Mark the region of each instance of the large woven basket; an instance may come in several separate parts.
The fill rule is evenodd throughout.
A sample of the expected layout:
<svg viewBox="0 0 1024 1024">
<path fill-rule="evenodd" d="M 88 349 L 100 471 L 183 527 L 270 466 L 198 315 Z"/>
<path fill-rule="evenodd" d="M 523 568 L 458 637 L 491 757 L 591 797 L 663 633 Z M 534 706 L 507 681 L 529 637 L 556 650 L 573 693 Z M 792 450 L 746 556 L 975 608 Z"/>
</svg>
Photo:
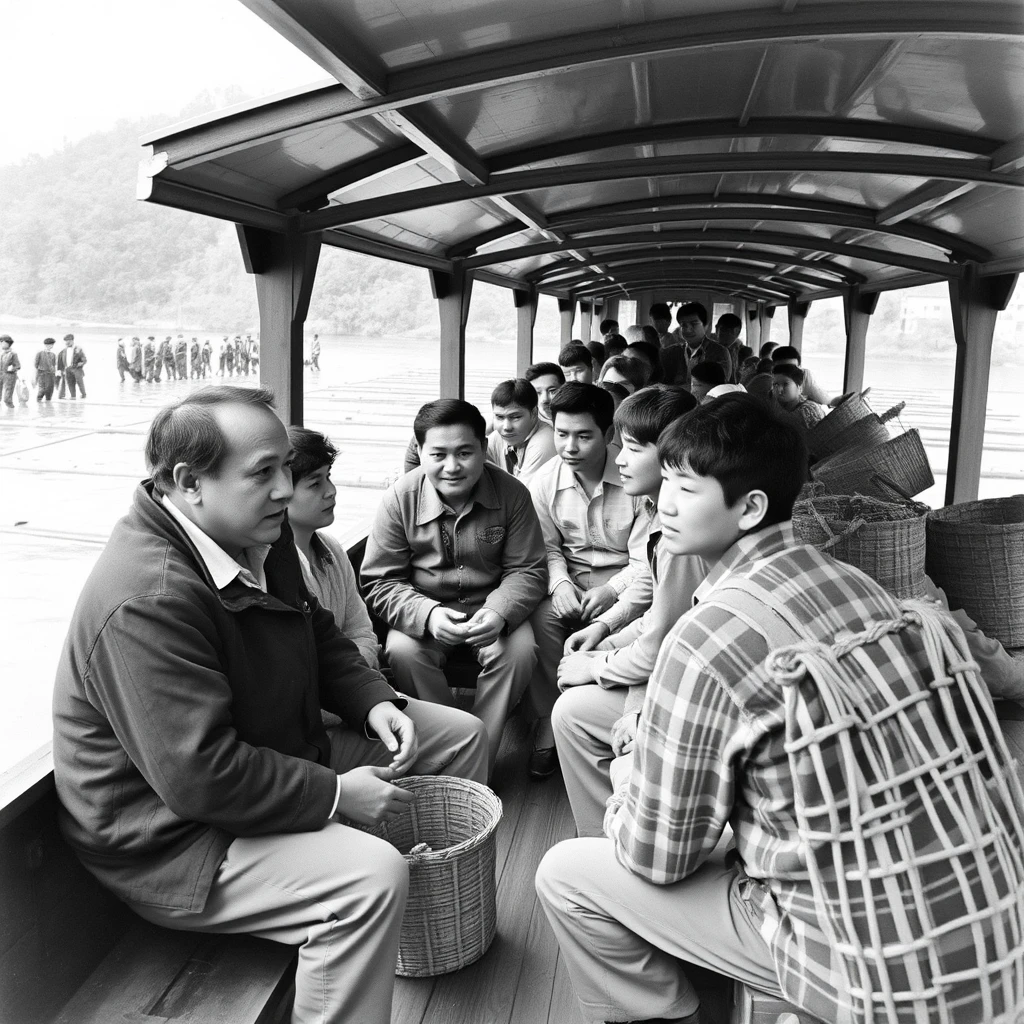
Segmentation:
<svg viewBox="0 0 1024 1024">
<path fill-rule="evenodd" d="M 416 794 L 410 809 L 394 820 L 365 830 L 393 844 L 406 858 L 410 871 L 410 891 L 401 930 L 396 973 L 404 977 L 427 977 L 456 971 L 482 957 L 492 941 L 496 930 L 495 879 L 495 833 L 502 814 L 501 800 L 487 787 L 477 782 L 449 776 L 413 776 L 396 780 L 393 784 Z"/>
<path fill-rule="evenodd" d="M 824 484 L 827 491 L 834 494 L 863 494 L 884 499 L 896 497 L 910 498 L 933 485 L 934 479 L 919 432 L 914 428 L 895 438 L 867 450 L 842 452 L 815 466 L 812 471 L 814 479 Z"/>
<path fill-rule="evenodd" d="M 1009 648 L 1024 647 L 1024 493 L 1009 497 L 988 499 L 948 506 L 929 513 L 927 528 L 927 571 L 934 581 L 945 590 L 951 608 L 963 608 L 978 624 L 984 632 Z"/>
<path fill-rule="evenodd" d="M 823 459 L 843 451 L 864 450 L 889 441 L 892 436 L 885 424 L 898 415 L 906 405 L 901 402 L 880 416 L 871 413 L 856 420 L 830 438 L 824 446 L 828 449 L 817 457 Z"/>
<path fill-rule="evenodd" d="M 914 502 L 897 501 L 887 502 L 861 495 L 826 495 L 798 502 L 793 509 L 793 527 L 798 539 L 860 569 L 899 599 L 925 595 L 926 517 L 928 506 Z"/>
<path fill-rule="evenodd" d="M 864 399 L 863 394 L 854 392 L 846 396 L 821 420 L 807 432 L 806 441 L 809 453 L 816 458 L 824 458 L 838 450 L 832 446 L 833 438 L 859 419 L 873 414 L 873 410 Z"/>
</svg>

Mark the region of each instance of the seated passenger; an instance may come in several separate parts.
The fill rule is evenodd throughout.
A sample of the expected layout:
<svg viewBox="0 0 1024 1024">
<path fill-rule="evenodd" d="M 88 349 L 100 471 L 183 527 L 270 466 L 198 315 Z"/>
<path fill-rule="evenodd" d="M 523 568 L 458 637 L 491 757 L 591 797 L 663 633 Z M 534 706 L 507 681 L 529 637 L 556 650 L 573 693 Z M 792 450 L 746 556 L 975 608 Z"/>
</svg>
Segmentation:
<svg viewBox="0 0 1024 1024">
<path fill-rule="evenodd" d="M 698 556 L 674 556 L 661 545 L 656 503 L 661 484 L 661 468 L 657 451 L 657 438 L 665 428 L 697 405 L 688 391 L 678 386 L 653 385 L 626 400 L 616 413 L 615 422 L 624 442 L 617 459 L 625 493 L 643 498 L 651 518 L 647 549 L 656 590 L 649 611 L 611 636 L 610 627 L 599 619 L 568 637 L 558 671 L 558 686 L 563 691 L 552 711 L 552 725 L 563 776 L 579 836 L 601 835 L 605 802 L 613 791 L 608 771 L 612 758 L 628 752 L 632 746 L 638 712 L 642 706 L 650 675 L 666 632 L 691 605 L 692 594 L 705 576 L 708 568 Z"/>
<path fill-rule="evenodd" d="M 556 673 L 566 635 L 583 625 L 602 620 L 613 633 L 642 614 L 650 604 L 652 586 L 645 548 L 650 515 L 642 497 L 626 494 L 615 462 L 619 448 L 608 444 L 613 424 L 613 399 L 598 386 L 568 382 L 552 398 L 557 459 L 549 461 L 534 478 L 530 487 L 543 533 L 549 575 L 548 594 L 531 617 L 537 642 L 538 668 L 530 687 L 532 709 L 537 721 L 529 772 L 536 778 L 549 776 L 557 765 L 549 714 L 557 696 Z"/>
<path fill-rule="evenodd" d="M 780 346 L 774 342 L 765 342 L 759 347 L 758 354 L 759 358 L 764 359 L 771 359 L 773 352 Z"/>
<path fill-rule="evenodd" d="M 658 440 L 664 478 L 659 498 L 662 544 L 676 555 L 699 555 L 712 565 L 690 611 L 670 630 L 662 646 L 638 724 L 631 769 L 608 803 L 604 837 L 568 840 L 548 851 L 537 872 L 537 889 L 587 1021 L 698 1021 L 700 1003 L 685 966 L 692 962 L 793 1003 L 821 1021 L 861 1021 L 870 1015 L 832 938 L 839 901 L 825 902 L 810 878 L 808 837 L 797 815 L 798 793 L 790 758 L 783 690 L 765 666 L 781 621 L 803 641 L 831 643 L 839 632 L 862 633 L 874 624 L 900 619 L 900 607 L 879 585 L 857 570 L 795 541 L 789 516 L 805 476 L 806 452 L 798 433 L 748 398 L 738 395 L 717 400 L 676 422 Z M 929 943 L 908 969 L 921 965 L 922 989 L 940 988 L 965 1022 L 1007 1018 L 1004 990 L 989 983 L 987 941 L 972 934 L 978 919 L 960 908 L 1016 906 L 1016 895 L 1006 898 L 985 861 L 965 872 L 955 851 L 976 849 L 968 832 L 976 813 L 968 796 L 961 816 L 941 804 L 942 823 L 920 822 L 935 851 L 914 864 L 929 866 L 928 888 L 912 887 L 893 871 L 895 856 L 866 838 L 857 876 L 879 870 L 894 898 L 892 915 L 864 903 L 861 884 L 849 884 L 848 912 L 860 922 L 876 920 L 895 936 L 890 921 L 904 911 L 942 939 L 941 954 Z M 869 719 L 897 702 L 904 711 L 889 718 L 886 738 L 897 738 L 904 719 L 919 736 L 930 735 L 922 704 L 937 705 L 922 630 L 912 627 L 889 633 L 875 645 L 877 674 L 850 665 Z M 823 763 L 838 768 L 827 808 L 847 830 L 852 800 L 840 787 L 839 751 L 823 742 Z M 915 765 L 944 765 L 944 736 L 922 749 Z M 737 846 L 724 862 L 712 853 L 730 826 Z M 1005 934 L 1007 923 L 989 919 L 980 935 Z M 910 757 L 886 746 L 898 773 Z M 1006 857 L 1020 864 L 1019 844 Z M 981 892 L 985 879 L 992 880 L 992 896 Z M 915 766 L 914 777 L 938 779 Z M 956 933 L 942 926 L 959 916 Z M 921 961 L 931 952 L 935 968 Z"/>
<path fill-rule="evenodd" d="M 550 400 L 555 391 L 565 382 L 565 377 L 560 366 L 556 363 L 548 362 L 541 362 L 529 365 L 524 373 L 525 379 L 531 382 L 538 395 L 538 409 L 541 421 L 551 424 L 550 405 Z"/>
<path fill-rule="evenodd" d="M 657 335 L 655 342 L 657 346 L 663 348 L 679 343 L 679 338 L 671 331 L 672 321 L 672 315 L 668 303 L 657 302 L 652 304 L 649 310 L 649 326 Z"/>
<path fill-rule="evenodd" d="M 137 915 L 167 928 L 214 933 L 249 933 L 298 948 L 292 1023 L 331 1020 L 387 1024 L 391 1019 L 393 975 L 408 886 L 408 866 L 391 844 L 333 818 L 370 826 L 407 813 L 412 794 L 391 784 L 402 773 L 442 772 L 485 781 L 487 744 L 480 723 L 467 713 L 401 698 L 363 658 L 304 584 L 285 508 L 292 496 L 290 443 L 267 390 L 219 386 L 200 389 L 155 415 L 144 447 L 151 477 L 140 485 L 83 587 L 60 658 L 53 696 L 53 759 L 61 831 L 85 867 Z M 324 707 L 344 719 L 345 727 L 325 729 L 317 709 Z"/>
<path fill-rule="evenodd" d="M 789 365 L 799 367 L 803 370 L 803 383 L 801 387 L 801 394 L 811 401 L 827 407 L 833 399 L 814 379 L 809 368 L 803 367 L 799 350 L 791 346 L 775 347 L 771 355 L 773 368 L 780 365 Z"/>
<path fill-rule="evenodd" d="M 732 366 L 732 373 L 727 382 L 736 382 L 738 371 L 746 346 L 741 346 L 739 339 L 742 332 L 742 320 L 733 313 L 725 313 L 720 316 L 716 324 L 713 338 L 729 352 Z M 748 348 L 746 354 L 752 354 Z"/>
<path fill-rule="evenodd" d="M 572 381 L 589 384 L 594 380 L 594 366 L 591 354 L 587 348 L 580 343 L 574 341 L 564 347 L 559 353 L 558 361 L 567 382 Z"/>
<path fill-rule="evenodd" d="M 617 333 L 607 336 L 604 343 L 605 347 L 606 359 L 622 354 L 627 344 L 626 338 L 622 334 Z M 643 340 L 638 338 L 637 340 Z"/>
<path fill-rule="evenodd" d="M 492 770 L 506 719 L 532 677 L 537 655 L 529 616 L 546 591 L 545 549 L 538 520 L 527 487 L 504 471 L 486 462 L 486 425 L 475 405 L 459 400 L 440 400 L 425 404 L 418 412 L 413 428 L 420 448 L 421 466 L 402 477 L 385 493 L 368 538 L 360 575 L 369 609 L 389 626 L 385 649 L 398 688 L 433 703 L 451 705 L 454 699 L 442 669 L 454 649 L 466 644 L 481 666 L 473 709 L 486 728 Z"/>
<path fill-rule="evenodd" d="M 605 347 L 602 342 L 592 341 L 586 343 L 584 347 L 590 352 L 592 359 L 592 365 L 595 376 L 599 375 L 607 356 Z"/>
<path fill-rule="evenodd" d="M 603 343 L 607 344 L 607 340 L 611 336 L 617 335 L 619 331 L 619 324 L 617 320 L 610 318 L 605 318 L 600 322 L 599 331 Z"/>
<path fill-rule="evenodd" d="M 622 401 L 629 397 L 630 392 L 623 384 L 607 380 L 603 380 L 598 385 L 601 389 L 607 391 L 612 397 L 614 405 L 614 410 L 618 409 Z M 613 443 L 618 444 L 617 432 L 613 438 Z"/>
<path fill-rule="evenodd" d="M 713 388 L 726 383 L 726 375 L 725 371 L 720 363 L 706 361 L 695 364 L 690 371 L 690 392 L 700 405 L 704 402 L 709 391 Z"/>
<path fill-rule="evenodd" d="M 651 383 L 661 383 L 662 369 L 661 351 L 658 347 L 647 341 L 630 342 L 622 355 L 638 362 L 645 368 L 643 387 Z"/>
<path fill-rule="evenodd" d="M 631 394 L 645 386 L 649 379 L 650 373 L 650 368 L 639 360 L 626 356 L 620 355 L 609 358 L 604 365 L 598 383 L 619 383 Z"/>
<path fill-rule="evenodd" d="M 804 380 L 804 372 L 800 367 L 790 364 L 780 363 L 775 365 L 773 375 L 773 388 L 776 399 L 782 410 L 793 419 L 794 425 L 806 430 L 813 426 L 826 416 L 826 410 L 816 403 L 807 399 L 801 392 L 801 386 Z"/>
<path fill-rule="evenodd" d="M 531 382 L 523 378 L 505 380 L 495 388 L 491 396 L 493 430 L 487 438 L 487 460 L 510 473 L 527 486 L 536 471 L 555 454 L 552 427 L 539 419 L 538 395 Z"/>
<path fill-rule="evenodd" d="M 338 451 L 326 436 L 314 430 L 293 426 L 287 429 L 293 452 L 291 468 L 293 493 L 288 505 L 288 517 L 306 586 L 323 607 L 331 611 L 338 627 L 357 647 L 364 661 L 373 669 L 380 668 L 379 645 L 367 610 L 360 596 L 357 580 L 346 550 L 333 535 L 317 532 L 331 526 L 335 519 L 336 488 L 329 475 Z"/>
</svg>

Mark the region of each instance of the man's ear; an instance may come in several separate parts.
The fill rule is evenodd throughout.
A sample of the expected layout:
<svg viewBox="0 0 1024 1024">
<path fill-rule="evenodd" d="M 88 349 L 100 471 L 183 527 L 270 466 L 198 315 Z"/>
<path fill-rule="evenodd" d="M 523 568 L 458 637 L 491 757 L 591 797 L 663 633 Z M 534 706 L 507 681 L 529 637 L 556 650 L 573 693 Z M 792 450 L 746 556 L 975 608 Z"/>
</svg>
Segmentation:
<svg viewBox="0 0 1024 1024">
<path fill-rule="evenodd" d="M 606 445 L 611 444 L 613 440 L 615 432 L 614 423 L 604 432 L 604 438 Z"/>
<path fill-rule="evenodd" d="M 201 504 L 201 484 L 199 479 L 193 472 L 191 467 L 185 463 L 177 463 L 171 473 L 177 490 L 189 504 L 196 505 Z"/>
<path fill-rule="evenodd" d="M 740 529 L 746 532 L 756 529 L 760 526 L 768 511 L 768 498 L 765 492 L 761 490 L 752 490 L 740 499 L 742 511 L 737 524 Z"/>
</svg>

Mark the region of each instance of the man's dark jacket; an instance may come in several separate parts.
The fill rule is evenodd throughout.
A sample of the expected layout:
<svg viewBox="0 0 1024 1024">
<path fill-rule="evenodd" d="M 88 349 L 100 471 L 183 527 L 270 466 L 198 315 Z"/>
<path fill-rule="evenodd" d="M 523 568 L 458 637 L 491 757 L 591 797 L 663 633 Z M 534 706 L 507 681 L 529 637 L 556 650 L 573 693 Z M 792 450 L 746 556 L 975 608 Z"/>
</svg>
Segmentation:
<svg viewBox="0 0 1024 1024">
<path fill-rule="evenodd" d="M 234 837 L 317 830 L 326 823 L 335 799 L 336 776 L 329 766 L 329 743 L 321 719 L 321 706 L 360 728 L 372 706 L 391 699 L 404 706 L 379 673 L 370 668 L 304 586 L 290 528 L 286 525 L 266 558 L 267 594 L 235 580 L 218 593 L 199 554 L 146 481 L 137 489 L 130 513 L 117 524 L 79 598 L 59 664 L 54 693 L 54 769 L 64 834 L 89 870 L 122 899 L 197 912 L 203 908 L 216 871 Z"/>
</svg>

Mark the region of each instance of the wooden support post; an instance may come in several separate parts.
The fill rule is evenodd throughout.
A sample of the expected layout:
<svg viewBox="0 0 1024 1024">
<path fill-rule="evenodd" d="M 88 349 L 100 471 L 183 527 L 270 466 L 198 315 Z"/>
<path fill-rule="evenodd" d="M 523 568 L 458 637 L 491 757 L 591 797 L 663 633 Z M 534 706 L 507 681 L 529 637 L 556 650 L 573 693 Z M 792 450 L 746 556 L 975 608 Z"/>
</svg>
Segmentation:
<svg viewBox="0 0 1024 1024">
<path fill-rule="evenodd" d="M 801 353 L 804 326 L 811 302 L 800 302 L 791 298 L 788 304 L 789 345 Z"/>
<path fill-rule="evenodd" d="M 460 261 L 455 261 L 452 272 L 430 271 L 432 293 L 438 304 L 440 331 L 440 365 L 439 398 L 465 398 L 465 330 L 469 314 L 473 278 L 465 272 Z"/>
<path fill-rule="evenodd" d="M 560 344 L 562 348 L 572 340 L 572 329 L 576 308 L 576 301 L 572 299 L 557 299 L 560 316 L 561 331 L 560 332 Z"/>
<path fill-rule="evenodd" d="M 580 302 L 581 320 L 580 333 L 581 341 L 585 344 L 593 340 L 593 328 L 594 304 L 590 302 Z"/>
<path fill-rule="evenodd" d="M 771 327 L 776 308 L 775 306 L 771 306 L 764 302 L 759 302 L 760 336 L 762 345 L 768 343 L 771 339 Z"/>
<path fill-rule="evenodd" d="M 746 322 L 747 328 L 747 343 L 755 355 L 758 355 L 761 343 L 761 329 L 758 305 L 757 303 L 747 303 L 745 307 Z"/>
<path fill-rule="evenodd" d="M 976 264 L 966 264 L 963 276 L 949 282 L 956 351 L 954 386 L 945 497 L 946 504 L 970 501 L 978 497 L 984 441 L 993 334 L 998 313 L 1006 309 L 1017 280 L 1016 274 L 981 277 Z"/>
<path fill-rule="evenodd" d="M 517 313 L 517 330 L 516 375 L 521 378 L 533 360 L 534 338 L 534 329 L 538 306 L 538 294 L 535 288 L 529 289 L 514 289 L 512 293 Z"/>
<path fill-rule="evenodd" d="M 303 331 L 320 253 L 321 239 L 318 234 L 285 234 L 236 224 L 236 229 L 246 271 L 255 276 L 260 322 L 260 383 L 274 389 L 278 414 L 286 424 L 301 425 L 303 421 Z"/>
<path fill-rule="evenodd" d="M 843 393 L 863 390 L 866 352 L 866 339 L 870 318 L 876 309 L 879 292 L 863 292 L 858 286 L 848 288 L 843 297 L 846 334 L 846 352 L 843 385 Z"/>
</svg>

